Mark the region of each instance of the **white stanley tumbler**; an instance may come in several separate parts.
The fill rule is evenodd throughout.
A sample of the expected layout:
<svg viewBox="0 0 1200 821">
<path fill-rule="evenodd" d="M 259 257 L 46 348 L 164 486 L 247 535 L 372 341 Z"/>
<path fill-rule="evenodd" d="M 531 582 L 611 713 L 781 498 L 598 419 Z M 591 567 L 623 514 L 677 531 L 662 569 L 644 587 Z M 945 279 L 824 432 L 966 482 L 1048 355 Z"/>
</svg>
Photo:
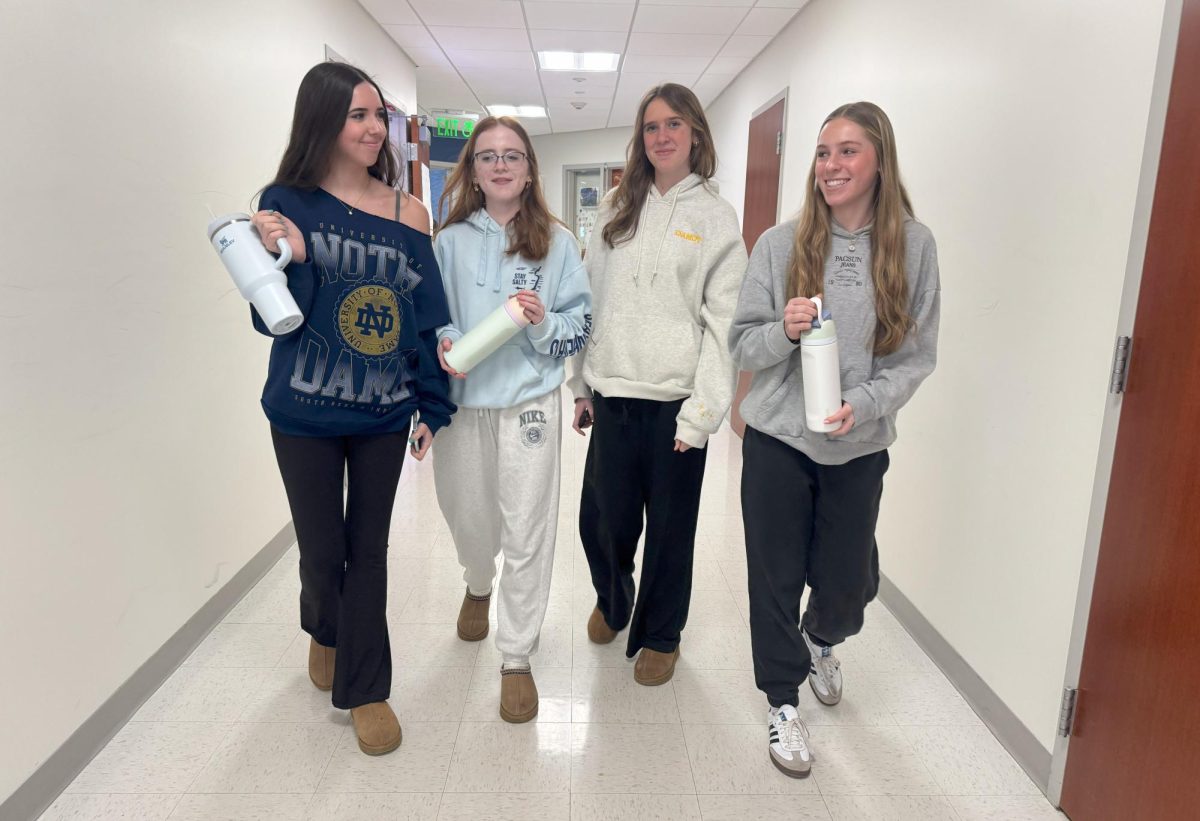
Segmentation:
<svg viewBox="0 0 1200 821">
<path fill-rule="evenodd" d="M 821 297 L 814 297 L 812 301 L 817 305 L 817 316 L 813 322 L 811 330 L 801 334 L 801 360 L 806 420 L 809 429 L 816 432 L 830 432 L 841 426 L 837 423 L 826 424 L 824 420 L 840 409 L 842 402 L 838 348 L 835 324 L 830 314 L 824 311 Z"/>
<path fill-rule="evenodd" d="M 289 290 L 283 269 L 291 262 L 292 254 L 290 246 L 284 237 L 278 240 L 280 255 L 277 260 L 270 257 L 253 227 L 249 216 L 244 213 L 233 213 L 214 219 L 208 226 L 209 238 L 243 297 L 253 305 L 272 334 L 281 335 L 296 329 L 303 320 L 303 315 Z"/>
<path fill-rule="evenodd" d="M 445 353 L 444 357 L 448 365 L 460 373 L 467 373 L 494 352 L 518 332 L 529 324 L 529 319 L 525 315 L 516 297 L 511 297 L 452 345 L 451 350 Z"/>
</svg>

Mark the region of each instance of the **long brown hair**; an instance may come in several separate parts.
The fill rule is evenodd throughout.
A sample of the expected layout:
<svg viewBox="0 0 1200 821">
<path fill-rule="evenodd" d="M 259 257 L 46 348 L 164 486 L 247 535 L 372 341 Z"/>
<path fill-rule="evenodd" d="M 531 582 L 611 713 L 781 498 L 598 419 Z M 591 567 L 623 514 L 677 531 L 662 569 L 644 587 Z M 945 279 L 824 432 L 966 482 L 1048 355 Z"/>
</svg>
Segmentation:
<svg viewBox="0 0 1200 821">
<path fill-rule="evenodd" d="M 355 88 L 363 82 L 369 83 L 379 94 L 382 106 L 383 95 L 378 85 L 361 69 L 344 63 L 324 61 L 306 72 L 298 90 L 289 142 L 271 185 L 281 185 L 310 191 L 315 190 L 328 171 L 332 149 L 345 124 Z M 401 167 L 390 140 L 385 139 L 376 162 L 368 170 L 369 174 L 392 187 L 399 179 Z"/>
<path fill-rule="evenodd" d="M 496 117 L 490 116 L 479 121 L 461 152 L 459 159 L 447 181 L 439 205 L 439 211 L 445 211 L 448 200 L 450 210 L 438 230 L 442 230 L 456 223 L 465 221 L 478 210 L 485 207 L 485 195 L 475 182 L 474 169 L 476 143 L 480 135 L 497 126 L 504 126 L 515 132 L 522 140 L 527 158 L 527 172 L 531 180 L 521 193 L 520 209 L 508 225 L 509 243 L 506 251 L 508 255 L 518 254 L 531 261 L 544 259 L 549 252 L 554 223 L 562 224 L 547 207 L 541 187 L 537 160 L 529 136 L 518 120 L 507 116 Z"/>
<path fill-rule="evenodd" d="M 707 180 L 715 174 L 717 163 L 715 147 L 703 108 L 694 93 L 686 87 L 675 83 L 666 83 L 649 89 L 639 105 L 634 132 L 627 149 L 627 163 L 613 202 L 615 213 L 601 232 L 604 240 L 611 249 L 616 243 L 629 241 L 635 236 L 641 212 L 650 186 L 654 180 L 654 168 L 646 154 L 643 130 L 646 109 L 656 99 L 661 99 L 691 127 L 694 140 L 689 156 L 689 170 Z"/>
<path fill-rule="evenodd" d="M 889 119 L 880 107 L 870 102 L 856 102 L 837 107 L 822 123 L 822 129 L 833 119 L 845 118 L 860 126 L 875 149 L 878 166 L 878 178 L 875 191 L 873 226 L 871 232 L 871 274 L 875 292 L 876 332 L 874 355 L 881 356 L 897 351 L 913 324 L 909 311 L 910 298 L 906 276 L 905 256 L 906 244 L 904 222 L 915 215 L 909 197 L 900 177 L 893 129 Z M 792 259 L 789 269 L 788 293 L 790 297 L 810 297 L 823 292 L 825 263 L 831 247 L 831 211 L 818 186 L 815 156 L 808 177 L 805 201 L 795 234 Z"/>
</svg>

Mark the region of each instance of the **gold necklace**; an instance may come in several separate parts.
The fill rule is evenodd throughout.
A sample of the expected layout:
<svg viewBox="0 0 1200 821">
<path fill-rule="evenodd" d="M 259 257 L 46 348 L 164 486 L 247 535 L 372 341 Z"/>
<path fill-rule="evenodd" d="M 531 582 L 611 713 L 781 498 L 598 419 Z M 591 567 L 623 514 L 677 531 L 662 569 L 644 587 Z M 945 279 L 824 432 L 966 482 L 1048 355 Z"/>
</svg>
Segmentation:
<svg viewBox="0 0 1200 821">
<path fill-rule="evenodd" d="M 326 191 L 345 208 L 346 208 L 348 215 L 353 215 L 355 209 L 359 204 L 369 188 L 371 184 L 371 178 L 368 176 L 367 184 L 351 206 L 345 202 L 345 201 L 331 192 Z"/>
</svg>

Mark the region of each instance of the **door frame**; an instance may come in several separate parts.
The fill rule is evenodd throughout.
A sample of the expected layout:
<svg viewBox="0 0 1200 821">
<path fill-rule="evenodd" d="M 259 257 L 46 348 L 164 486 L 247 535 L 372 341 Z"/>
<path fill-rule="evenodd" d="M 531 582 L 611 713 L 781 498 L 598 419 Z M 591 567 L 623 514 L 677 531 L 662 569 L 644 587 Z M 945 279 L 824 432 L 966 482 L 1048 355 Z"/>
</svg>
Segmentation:
<svg viewBox="0 0 1200 821">
<path fill-rule="evenodd" d="M 1148 118 L 1143 158 L 1131 232 L 1125 279 L 1114 337 L 1130 336 L 1136 346 L 1134 322 L 1147 247 L 1149 228 L 1159 168 L 1164 130 L 1182 14 L 1182 0 L 1166 0 Z M 1063 681 L 1063 688 L 1078 688 L 1099 551 L 1111 476 L 1122 403 L 1120 395 L 1107 394 L 1102 424 L 1072 629 Z M 1060 806 L 1070 739 L 1056 735 L 1046 795 L 1055 807 Z"/>
<path fill-rule="evenodd" d="M 790 112 L 789 97 L 790 86 L 785 86 L 782 90 L 776 93 L 751 113 L 748 122 L 752 121 L 782 100 L 784 104 L 782 115 L 779 174 L 777 182 L 775 224 L 779 223 L 782 204 L 783 183 L 787 170 L 787 154 L 788 118 Z"/>
</svg>

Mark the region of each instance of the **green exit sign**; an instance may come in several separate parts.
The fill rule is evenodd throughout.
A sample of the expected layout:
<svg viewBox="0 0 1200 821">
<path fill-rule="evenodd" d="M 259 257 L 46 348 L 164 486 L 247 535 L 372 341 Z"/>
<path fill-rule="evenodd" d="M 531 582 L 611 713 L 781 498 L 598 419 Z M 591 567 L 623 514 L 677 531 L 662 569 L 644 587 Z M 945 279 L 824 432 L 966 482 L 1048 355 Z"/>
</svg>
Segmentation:
<svg viewBox="0 0 1200 821">
<path fill-rule="evenodd" d="M 441 137 L 460 138 L 462 139 L 469 138 L 475 126 L 475 121 L 470 119 L 449 118 L 445 117 L 437 117 L 437 136 Z"/>
</svg>

